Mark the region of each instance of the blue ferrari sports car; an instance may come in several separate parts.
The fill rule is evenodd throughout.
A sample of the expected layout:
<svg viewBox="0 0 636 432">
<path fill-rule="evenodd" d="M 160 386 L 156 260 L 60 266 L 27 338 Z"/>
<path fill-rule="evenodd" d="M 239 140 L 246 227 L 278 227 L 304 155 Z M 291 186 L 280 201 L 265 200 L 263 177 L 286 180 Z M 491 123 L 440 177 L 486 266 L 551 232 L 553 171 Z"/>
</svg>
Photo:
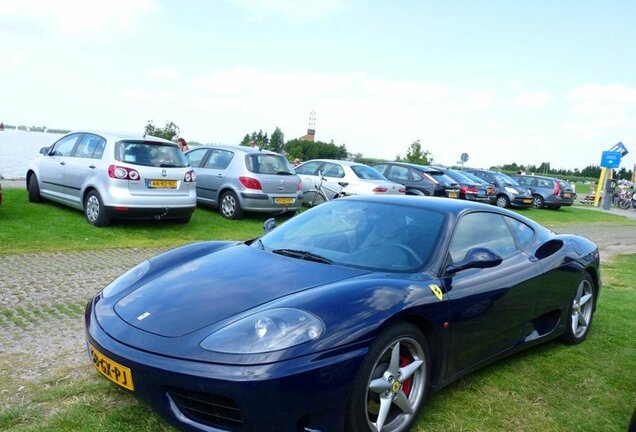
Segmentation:
<svg viewBox="0 0 636 432">
<path fill-rule="evenodd" d="M 301 213 L 277 227 L 272 219 L 266 222 L 264 236 L 243 242 L 213 241 L 190 244 L 146 260 L 114 280 L 87 305 L 85 316 L 88 353 L 99 373 L 146 402 L 170 422 L 183 430 L 229 432 L 365 431 L 402 432 L 411 428 L 428 395 L 463 375 L 497 359 L 557 337 L 567 344 L 581 343 L 588 334 L 601 287 L 598 248 L 590 240 L 574 235 L 559 235 L 518 214 L 492 206 L 457 200 L 403 196 L 356 196 L 331 201 Z"/>
</svg>

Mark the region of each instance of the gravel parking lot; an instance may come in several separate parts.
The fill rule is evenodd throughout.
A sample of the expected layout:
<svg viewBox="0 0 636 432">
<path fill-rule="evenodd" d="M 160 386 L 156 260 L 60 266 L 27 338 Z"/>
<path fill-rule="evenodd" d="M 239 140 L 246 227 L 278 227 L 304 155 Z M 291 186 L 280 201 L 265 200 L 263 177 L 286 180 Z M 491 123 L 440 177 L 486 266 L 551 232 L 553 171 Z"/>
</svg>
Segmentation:
<svg viewBox="0 0 636 432">
<path fill-rule="evenodd" d="M 0 391 L 0 406 L 6 406 L 29 398 L 25 385 L 29 383 L 43 384 L 52 377 L 66 374 L 71 380 L 94 372 L 86 357 L 83 323 L 83 312 L 87 301 L 120 274 L 145 259 L 163 251 L 159 249 L 108 249 L 110 250 L 57 253 L 42 253 L 0 256 L 0 381 L 7 384 Z M 604 262 L 616 254 L 636 253 L 636 230 L 601 224 L 586 224 L 578 226 L 568 226 L 567 231 L 583 235 L 595 241 L 600 247 Z"/>
</svg>

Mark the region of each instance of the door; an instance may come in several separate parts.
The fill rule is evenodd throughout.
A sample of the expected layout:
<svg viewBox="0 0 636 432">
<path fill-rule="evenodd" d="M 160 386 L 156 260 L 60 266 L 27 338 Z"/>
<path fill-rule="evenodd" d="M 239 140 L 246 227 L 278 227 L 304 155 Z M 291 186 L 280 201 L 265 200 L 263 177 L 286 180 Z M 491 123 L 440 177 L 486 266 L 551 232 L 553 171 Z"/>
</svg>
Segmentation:
<svg viewBox="0 0 636 432">
<path fill-rule="evenodd" d="M 458 221 L 448 250 L 449 262 L 457 263 L 463 259 L 468 251 L 476 247 L 487 247 L 502 256 L 504 262 L 492 268 L 462 270 L 445 279 L 445 287 L 450 303 L 451 312 L 450 333 L 450 346 L 448 372 L 451 376 L 471 366 L 516 346 L 520 341 L 522 333 L 526 330 L 535 313 L 534 300 L 536 293 L 540 291 L 542 284 L 541 269 L 539 263 L 522 249 L 513 235 L 505 217 L 499 214 L 487 212 L 476 212 L 466 214 Z"/>
<path fill-rule="evenodd" d="M 82 136 L 73 154 L 66 158 L 65 175 L 64 173 L 65 194 L 67 198 L 77 206 L 83 206 L 82 197 L 84 187 L 90 179 L 96 175 L 98 169 L 106 169 L 99 164 L 103 154 L 106 142 L 104 138 L 94 134 L 86 134 Z"/>
<path fill-rule="evenodd" d="M 229 166 L 234 156 L 233 152 L 227 150 L 214 148 L 209 150 L 207 157 L 203 162 L 202 166 L 197 171 L 197 199 L 207 204 L 217 205 L 219 197 L 218 194 L 225 178 Z"/>
<path fill-rule="evenodd" d="M 42 195 L 64 200 L 67 201 L 66 195 L 67 195 L 65 180 L 65 172 L 67 161 L 71 156 L 82 134 L 76 133 L 64 137 L 57 141 L 50 149 L 48 154 L 43 157 L 38 166 L 39 170 L 40 190 Z"/>
</svg>

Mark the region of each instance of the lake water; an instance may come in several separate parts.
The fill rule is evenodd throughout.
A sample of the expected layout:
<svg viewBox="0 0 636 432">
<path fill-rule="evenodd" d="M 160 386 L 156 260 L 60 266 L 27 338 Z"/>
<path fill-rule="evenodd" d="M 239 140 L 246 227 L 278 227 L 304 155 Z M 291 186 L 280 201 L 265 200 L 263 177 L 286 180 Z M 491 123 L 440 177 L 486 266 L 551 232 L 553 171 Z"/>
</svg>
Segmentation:
<svg viewBox="0 0 636 432">
<path fill-rule="evenodd" d="M 30 161 L 39 156 L 39 150 L 43 147 L 50 145 L 62 136 L 61 134 L 33 132 L 6 130 L 0 132 L 0 178 L 11 179 L 20 179 L 25 177 L 27 168 Z"/>
</svg>

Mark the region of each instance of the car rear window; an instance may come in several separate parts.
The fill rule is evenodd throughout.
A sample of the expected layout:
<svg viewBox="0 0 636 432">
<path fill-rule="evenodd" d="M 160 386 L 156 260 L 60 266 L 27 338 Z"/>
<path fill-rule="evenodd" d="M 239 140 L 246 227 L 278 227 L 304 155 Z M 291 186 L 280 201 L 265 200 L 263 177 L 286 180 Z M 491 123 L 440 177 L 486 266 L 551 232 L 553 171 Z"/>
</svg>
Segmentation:
<svg viewBox="0 0 636 432">
<path fill-rule="evenodd" d="M 364 165 L 352 165 L 351 168 L 358 178 L 368 180 L 386 180 L 386 178 L 376 170 L 374 168 Z"/>
<path fill-rule="evenodd" d="M 445 186 L 457 186 L 457 182 L 453 179 L 442 172 L 440 171 L 432 171 L 427 173 L 430 175 L 441 184 Z"/>
<path fill-rule="evenodd" d="M 282 155 L 263 153 L 254 153 L 246 155 L 246 163 L 247 169 L 251 172 L 258 174 L 292 175 L 295 174 L 290 164 Z"/>
<path fill-rule="evenodd" d="M 167 167 L 182 168 L 190 165 L 184 155 L 177 145 L 159 142 L 149 141 L 118 141 L 115 147 L 115 159 L 119 161 L 135 165 L 157 167 Z"/>
</svg>

